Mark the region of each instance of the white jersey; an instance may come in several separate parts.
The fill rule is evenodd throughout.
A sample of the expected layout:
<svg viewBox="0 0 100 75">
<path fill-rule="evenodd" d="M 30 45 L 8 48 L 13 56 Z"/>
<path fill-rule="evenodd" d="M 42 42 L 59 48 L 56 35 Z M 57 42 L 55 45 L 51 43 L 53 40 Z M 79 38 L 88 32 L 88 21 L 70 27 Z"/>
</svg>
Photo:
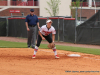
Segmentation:
<svg viewBox="0 0 100 75">
<path fill-rule="evenodd" d="M 56 33 L 55 29 L 52 25 L 51 28 L 49 28 L 48 30 L 47 25 L 43 25 L 40 29 L 40 32 L 44 35 L 46 36 L 50 34 L 50 33 L 55 34 L 56 34 Z"/>
</svg>

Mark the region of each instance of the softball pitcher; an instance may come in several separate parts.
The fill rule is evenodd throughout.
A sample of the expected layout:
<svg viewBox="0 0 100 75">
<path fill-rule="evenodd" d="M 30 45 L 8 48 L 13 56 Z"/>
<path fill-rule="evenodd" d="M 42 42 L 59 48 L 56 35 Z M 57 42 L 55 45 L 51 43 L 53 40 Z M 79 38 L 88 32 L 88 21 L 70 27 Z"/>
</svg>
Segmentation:
<svg viewBox="0 0 100 75">
<path fill-rule="evenodd" d="M 46 21 L 46 25 L 44 25 L 40 28 L 38 32 L 37 43 L 34 50 L 34 53 L 32 57 L 33 58 L 37 57 L 36 56 L 37 50 L 38 52 L 38 48 L 40 45 L 41 41 L 46 39 L 49 43 L 50 43 L 54 42 L 55 38 L 55 36 L 56 32 L 54 27 L 50 25 L 52 24 L 52 20 L 49 19 Z M 57 54 L 56 47 L 52 48 L 54 52 L 55 58 L 59 58 L 59 56 Z M 51 38 L 50 33 L 52 33 L 52 37 Z"/>
</svg>

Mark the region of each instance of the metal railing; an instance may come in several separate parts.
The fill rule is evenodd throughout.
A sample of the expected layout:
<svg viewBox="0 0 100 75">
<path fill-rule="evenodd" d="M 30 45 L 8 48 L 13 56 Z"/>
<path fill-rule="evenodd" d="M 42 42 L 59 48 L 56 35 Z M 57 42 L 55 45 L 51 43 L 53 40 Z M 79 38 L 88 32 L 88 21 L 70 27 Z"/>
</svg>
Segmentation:
<svg viewBox="0 0 100 75">
<path fill-rule="evenodd" d="M 7 6 L 7 1 L 0 1 L 0 6 Z"/>
<path fill-rule="evenodd" d="M 39 1 L 10 1 L 10 6 L 39 6 Z M 5 1 L 0 1 L 0 6 L 7 6 L 7 3 L 9 2 Z"/>
<path fill-rule="evenodd" d="M 88 2 L 83 2 L 82 5 L 82 7 L 88 7 L 89 6 Z M 96 7 L 100 7 L 100 2 L 95 2 L 96 6 Z M 95 7 L 94 2 L 92 2 L 92 7 Z M 81 2 L 80 5 L 81 7 Z"/>
<path fill-rule="evenodd" d="M 84 7 L 88 7 L 88 2 L 83 2 L 82 5 Z M 81 4 L 80 5 L 81 7 Z"/>
<path fill-rule="evenodd" d="M 95 2 L 96 6 L 96 7 L 100 7 L 100 2 Z M 92 2 L 92 7 L 95 7 L 94 2 Z"/>
</svg>

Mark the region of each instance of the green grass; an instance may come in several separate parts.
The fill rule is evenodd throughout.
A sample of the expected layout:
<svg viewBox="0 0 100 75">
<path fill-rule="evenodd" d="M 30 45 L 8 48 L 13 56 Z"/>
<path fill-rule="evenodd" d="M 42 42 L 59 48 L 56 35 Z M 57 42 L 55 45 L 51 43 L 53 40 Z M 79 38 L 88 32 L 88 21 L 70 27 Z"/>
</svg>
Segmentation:
<svg viewBox="0 0 100 75">
<path fill-rule="evenodd" d="M 100 55 L 100 49 L 96 49 L 88 48 L 77 47 L 67 46 L 58 46 L 57 44 L 57 47 L 56 45 L 57 49 L 65 50 L 69 51 L 78 52 L 91 54 Z"/>
<path fill-rule="evenodd" d="M 20 42 L 16 42 L 4 41 L 0 40 L 0 48 L 20 48 L 27 47 L 27 44 L 25 43 Z"/>
<path fill-rule="evenodd" d="M 66 46 L 56 45 L 56 48 L 59 50 L 64 50 L 69 51 L 78 52 L 90 54 L 100 55 L 100 49 L 98 49 L 86 48 L 78 47 Z M 0 48 L 26 48 L 27 47 L 27 43 L 16 42 L 4 41 L 0 40 Z M 47 44 L 41 44 L 39 48 L 47 49 L 47 47 L 48 49 Z"/>
</svg>

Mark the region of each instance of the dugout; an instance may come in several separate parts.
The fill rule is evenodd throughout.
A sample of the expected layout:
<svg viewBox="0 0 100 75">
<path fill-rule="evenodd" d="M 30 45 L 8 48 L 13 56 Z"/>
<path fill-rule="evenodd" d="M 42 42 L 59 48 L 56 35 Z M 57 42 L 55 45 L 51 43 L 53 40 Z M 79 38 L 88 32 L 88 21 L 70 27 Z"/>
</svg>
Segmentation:
<svg viewBox="0 0 100 75">
<path fill-rule="evenodd" d="M 77 25 L 76 31 L 77 29 L 77 43 L 86 44 L 95 44 L 100 45 L 100 10 L 89 19 L 85 22 L 78 26 Z"/>
</svg>

